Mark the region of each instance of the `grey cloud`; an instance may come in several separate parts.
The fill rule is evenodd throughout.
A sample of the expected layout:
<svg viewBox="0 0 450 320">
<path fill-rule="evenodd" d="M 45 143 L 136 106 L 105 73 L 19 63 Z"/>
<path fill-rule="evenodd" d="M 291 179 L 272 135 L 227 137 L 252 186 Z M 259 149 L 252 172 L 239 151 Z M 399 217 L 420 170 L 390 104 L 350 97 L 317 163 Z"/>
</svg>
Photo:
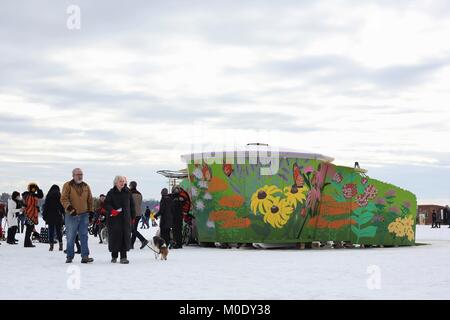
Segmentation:
<svg viewBox="0 0 450 320">
<path fill-rule="evenodd" d="M 330 55 L 323 55 L 321 56 L 300 56 L 294 59 L 269 61 L 251 69 L 238 69 L 236 68 L 223 70 L 225 74 L 239 76 L 243 76 L 254 73 L 261 73 L 270 78 L 289 78 L 307 81 L 311 85 L 324 85 L 338 89 L 348 85 L 365 83 L 374 85 L 378 88 L 388 91 L 400 89 L 420 84 L 433 75 L 433 73 L 450 64 L 450 57 L 422 62 L 415 65 L 400 65 L 376 69 L 372 69 L 359 64 L 355 61 L 342 56 Z M 321 74 L 322 71 L 327 71 L 326 75 Z"/>
<path fill-rule="evenodd" d="M 65 127 L 51 127 L 45 126 L 33 120 L 28 115 L 24 115 L 23 117 L 0 114 L 0 132 L 11 134 L 11 138 L 21 139 L 25 137 L 36 139 L 40 138 L 49 139 L 57 141 L 63 141 L 71 137 L 83 138 L 87 140 L 94 139 L 98 141 L 117 139 L 118 134 L 113 131 L 99 129 L 85 128 L 78 128 L 69 124 Z"/>
</svg>

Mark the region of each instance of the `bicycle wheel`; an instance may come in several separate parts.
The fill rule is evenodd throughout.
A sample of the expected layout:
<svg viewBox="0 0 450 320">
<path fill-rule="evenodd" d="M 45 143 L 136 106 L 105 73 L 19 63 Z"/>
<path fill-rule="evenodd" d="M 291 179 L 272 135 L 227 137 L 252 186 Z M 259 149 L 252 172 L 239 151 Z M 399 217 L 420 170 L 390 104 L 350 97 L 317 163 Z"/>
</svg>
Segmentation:
<svg viewBox="0 0 450 320">
<path fill-rule="evenodd" d="M 188 224 L 185 224 L 183 228 L 182 237 L 182 241 L 184 245 L 189 245 L 191 236 L 191 232 L 190 228 Z"/>
<path fill-rule="evenodd" d="M 108 244 L 108 232 L 107 227 L 103 227 L 99 233 L 100 240 L 105 244 Z"/>
</svg>

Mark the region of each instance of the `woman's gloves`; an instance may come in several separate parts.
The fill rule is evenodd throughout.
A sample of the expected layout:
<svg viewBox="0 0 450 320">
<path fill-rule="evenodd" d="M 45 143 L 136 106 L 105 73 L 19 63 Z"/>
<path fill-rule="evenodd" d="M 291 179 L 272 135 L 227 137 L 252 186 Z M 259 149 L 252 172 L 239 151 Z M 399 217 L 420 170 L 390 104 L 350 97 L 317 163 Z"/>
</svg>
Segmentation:
<svg viewBox="0 0 450 320">
<path fill-rule="evenodd" d="M 117 209 L 112 209 L 111 212 L 111 216 L 113 217 L 117 216 L 122 212 L 122 208 L 118 208 L 120 209 L 115 210 Z"/>
</svg>

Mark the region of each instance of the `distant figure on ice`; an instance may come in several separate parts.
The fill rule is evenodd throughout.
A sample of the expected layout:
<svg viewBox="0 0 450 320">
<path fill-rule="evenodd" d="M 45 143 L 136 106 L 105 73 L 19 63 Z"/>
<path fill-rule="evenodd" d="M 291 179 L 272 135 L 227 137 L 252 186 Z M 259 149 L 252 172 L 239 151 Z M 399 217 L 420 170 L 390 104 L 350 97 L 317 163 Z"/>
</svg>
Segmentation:
<svg viewBox="0 0 450 320">
<path fill-rule="evenodd" d="M 149 206 L 146 206 L 146 209 L 143 216 L 141 220 L 141 229 L 148 229 L 149 227 L 149 221 L 151 213 L 151 209 L 150 211 Z"/>
<path fill-rule="evenodd" d="M 432 228 L 437 228 L 437 215 L 435 210 L 433 208 L 432 213 Z"/>
<path fill-rule="evenodd" d="M 25 221 L 26 226 L 26 230 L 24 243 L 24 247 L 36 247 L 32 243 L 31 236 L 36 225 L 38 225 L 38 213 L 39 215 L 38 201 L 43 198 L 43 193 L 36 183 L 30 183 L 28 186 L 27 191 L 22 194 L 22 197 L 25 205 L 26 223 Z"/>
<path fill-rule="evenodd" d="M 436 222 L 436 226 L 437 228 L 441 228 L 442 217 L 441 214 L 442 216 L 442 211 L 439 211 L 437 214 Z"/>
<path fill-rule="evenodd" d="M 8 228 L 7 243 L 13 245 L 17 244 L 18 240 L 14 239 L 18 229 L 18 217 L 20 213 L 24 211 L 22 200 L 20 197 L 20 193 L 16 191 L 13 191 L 11 199 L 8 200 L 8 211 L 7 218 Z"/>
<path fill-rule="evenodd" d="M 93 209 L 93 197 L 89 185 L 83 181 L 83 171 L 79 168 L 77 168 L 72 171 L 72 180 L 64 184 L 61 199 L 61 203 L 66 212 L 65 217 L 67 244 L 67 256 L 66 263 L 72 263 L 74 256 L 74 243 L 78 233 L 81 243 L 81 263 L 90 263 L 94 261 L 94 259 L 89 257 L 88 236 L 89 214 Z"/>
<path fill-rule="evenodd" d="M 133 199 L 135 207 L 135 211 L 136 217 L 134 218 L 134 222 L 132 226 L 132 228 L 131 249 L 134 249 L 134 244 L 136 240 L 136 236 L 141 241 L 141 245 L 140 249 L 143 249 L 148 243 L 148 242 L 142 235 L 138 230 L 138 228 L 139 222 L 142 217 L 142 203 L 143 199 L 142 195 L 137 189 L 137 183 L 136 181 L 132 181 L 131 183 L 130 181 L 130 189 Z"/>
<path fill-rule="evenodd" d="M 152 227 L 156 227 L 159 225 L 156 222 L 155 216 L 155 212 L 154 211 L 150 211 L 149 216 L 149 218 L 146 218 L 148 227 L 149 229 L 149 223 L 150 219 L 152 223 Z M 159 209 L 159 205 L 154 208 L 157 212 Z"/>
<path fill-rule="evenodd" d="M 450 209 L 448 205 L 446 205 L 444 209 L 444 214 L 447 220 L 448 227 L 450 228 Z"/>
<path fill-rule="evenodd" d="M 59 245 L 59 251 L 63 251 L 62 229 L 63 223 L 63 219 L 65 212 L 63 207 L 61 203 L 61 196 L 60 189 L 58 185 L 53 185 L 48 192 L 45 200 L 43 212 L 43 218 L 48 225 L 49 241 L 50 246 L 49 251 L 53 251 L 54 247 L 54 240 L 55 232 Z"/>
<path fill-rule="evenodd" d="M 99 197 L 99 206 L 95 211 L 93 224 L 93 234 L 96 238 L 100 232 L 100 228 L 99 223 L 101 223 L 106 217 L 106 209 L 105 204 L 106 196 L 102 193 Z M 103 243 L 102 239 L 100 236 L 100 242 L 98 243 Z"/>
<path fill-rule="evenodd" d="M 173 225 L 173 201 L 171 197 L 168 192 L 168 188 L 163 188 L 161 192 L 160 209 L 155 215 L 155 219 L 161 218 L 159 225 L 160 227 L 160 235 L 165 241 L 167 245 L 171 242 L 170 231 Z"/>
<path fill-rule="evenodd" d="M 6 217 L 6 209 L 4 204 L 2 203 L 0 203 L 0 240 L 3 240 L 3 231 L 2 222 L 4 217 Z"/>
<path fill-rule="evenodd" d="M 111 262 L 116 263 L 120 252 L 120 264 L 128 264 L 127 253 L 130 249 L 131 243 L 131 237 L 132 221 L 135 217 L 135 207 L 132 195 L 129 189 L 125 187 L 126 179 L 122 176 L 116 176 L 114 180 L 114 186 L 108 193 L 105 201 L 108 232 L 108 246 L 112 256 Z"/>
</svg>

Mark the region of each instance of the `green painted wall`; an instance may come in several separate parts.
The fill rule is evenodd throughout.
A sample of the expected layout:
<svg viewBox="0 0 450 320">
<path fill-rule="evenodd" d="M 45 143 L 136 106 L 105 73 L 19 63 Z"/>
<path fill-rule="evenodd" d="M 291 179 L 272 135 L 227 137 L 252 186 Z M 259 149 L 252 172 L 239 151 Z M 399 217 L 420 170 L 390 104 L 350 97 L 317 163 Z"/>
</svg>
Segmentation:
<svg viewBox="0 0 450 320">
<path fill-rule="evenodd" d="M 364 244 L 393 245 L 413 245 L 415 241 L 415 221 L 417 204 L 415 195 L 398 187 L 367 177 L 356 172 L 353 168 L 341 167 L 315 160 L 301 159 L 280 159 L 280 168 L 276 174 L 262 177 L 259 165 L 245 164 L 224 165 L 220 164 L 189 164 L 188 168 L 193 207 L 192 213 L 196 216 L 200 242 L 245 242 L 282 243 L 341 240 Z"/>
</svg>

